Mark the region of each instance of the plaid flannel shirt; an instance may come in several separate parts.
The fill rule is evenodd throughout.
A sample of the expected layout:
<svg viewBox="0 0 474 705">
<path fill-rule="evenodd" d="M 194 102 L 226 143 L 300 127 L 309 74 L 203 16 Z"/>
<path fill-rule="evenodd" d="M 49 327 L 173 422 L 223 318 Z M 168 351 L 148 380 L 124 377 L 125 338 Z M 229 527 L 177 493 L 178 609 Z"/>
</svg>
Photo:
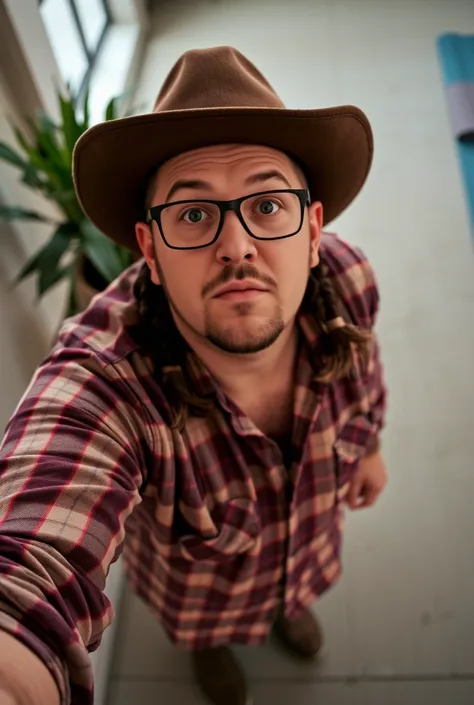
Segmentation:
<svg viewBox="0 0 474 705">
<path fill-rule="evenodd" d="M 327 590 L 339 578 L 343 496 L 359 459 L 371 449 L 384 422 L 385 394 L 378 345 L 374 346 L 368 370 L 327 384 L 316 381 L 312 361 L 317 354 L 318 333 L 310 311 L 300 311 L 297 318 L 301 341 L 295 385 L 291 464 L 284 468 L 281 451 L 227 396 L 193 353 L 188 356 L 195 387 L 214 396 L 216 402 L 207 418 L 191 417 L 183 433 L 170 429 L 168 403 L 153 374 L 152 360 L 129 333 L 136 316 L 132 286 L 142 263 L 130 267 L 81 314 L 65 321 L 53 350 L 37 370 L 8 425 L 0 453 L 0 628 L 16 636 L 40 657 L 56 679 L 63 704 L 92 705 L 93 679 L 89 653 L 99 646 L 102 633 L 114 617 L 113 608 L 103 592 L 109 567 L 121 554 L 130 583 L 160 621 L 172 641 L 188 649 L 235 643 L 257 645 L 265 641 L 282 600 L 290 619 Z M 373 327 L 378 307 L 378 293 L 372 270 L 362 251 L 325 232 L 320 251 L 341 301 L 345 319 L 368 329 Z"/>
</svg>

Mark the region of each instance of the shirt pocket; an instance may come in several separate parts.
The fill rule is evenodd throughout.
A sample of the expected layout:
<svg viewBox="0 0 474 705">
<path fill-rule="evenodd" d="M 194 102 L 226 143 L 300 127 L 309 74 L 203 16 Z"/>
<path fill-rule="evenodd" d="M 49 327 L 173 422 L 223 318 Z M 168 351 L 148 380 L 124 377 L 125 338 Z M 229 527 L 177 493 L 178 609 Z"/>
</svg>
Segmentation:
<svg viewBox="0 0 474 705">
<path fill-rule="evenodd" d="M 375 427 L 370 418 L 367 414 L 357 414 L 348 420 L 339 430 L 333 446 L 336 472 L 336 481 L 338 497 L 341 499 L 347 491 L 349 483 L 356 469 L 361 458 L 365 456 L 369 441 L 373 435 Z"/>
<path fill-rule="evenodd" d="M 254 502 L 247 498 L 233 498 L 219 504 L 210 512 L 204 505 L 197 508 L 184 507 L 180 502 L 180 512 L 187 526 L 191 531 L 178 537 L 177 543 L 182 557 L 194 561 L 205 561 L 224 562 L 245 554 L 252 554 L 256 552 L 259 541 L 260 531 L 260 523 Z"/>
</svg>

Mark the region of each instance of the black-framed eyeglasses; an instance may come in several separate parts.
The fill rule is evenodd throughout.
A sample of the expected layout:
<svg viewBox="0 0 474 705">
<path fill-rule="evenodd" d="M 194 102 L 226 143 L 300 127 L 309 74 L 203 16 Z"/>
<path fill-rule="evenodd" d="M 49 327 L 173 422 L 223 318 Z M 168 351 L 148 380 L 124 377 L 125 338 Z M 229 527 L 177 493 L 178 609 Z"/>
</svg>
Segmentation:
<svg viewBox="0 0 474 705">
<path fill-rule="evenodd" d="M 226 211 L 232 211 L 236 213 L 242 226 L 251 237 L 260 240 L 278 240 L 294 236 L 301 230 L 304 218 L 304 208 L 310 204 L 310 195 L 308 189 L 282 189 L 260 192 L 228 201 L 206 200 L 197 199 L 180 201 L 154 206 L 147 211 L 146 222 L 150 224 L 154 220 L 157 224 L 163 241 L 169 248 L 180 250 L 198 249 L 209 246 L 216 242 L 222 230 Z"/>
</svg>

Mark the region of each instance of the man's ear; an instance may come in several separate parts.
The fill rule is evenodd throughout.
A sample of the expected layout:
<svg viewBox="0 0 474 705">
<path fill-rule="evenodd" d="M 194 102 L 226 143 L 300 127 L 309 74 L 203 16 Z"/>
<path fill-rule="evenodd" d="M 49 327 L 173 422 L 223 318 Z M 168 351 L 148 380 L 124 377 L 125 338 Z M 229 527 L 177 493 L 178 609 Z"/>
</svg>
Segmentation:
<svg viewBox="0 0 474 705">
<path fill-rule="evenodd" d="M 152 282 L 157 285 L 161 283 L 159 277 L 156 266 L 153 237 L 153 220 L 150 226 L 143 222 L 137 222 L 135 225 L 135 232 L 137 241 L 141 251 L 150 270 L 151 278 Z"/>
<path fill-rule="evenodd" d="M 318 265 L 320 260 L 319 255 L 319 250 L 322 227 L 323 227 L 323 207 L 321 202 L 315 201 L 309 207 L 310 244 L 311 249 L 310 254 L 311 269 L 312 268 Z"/>
</svg>

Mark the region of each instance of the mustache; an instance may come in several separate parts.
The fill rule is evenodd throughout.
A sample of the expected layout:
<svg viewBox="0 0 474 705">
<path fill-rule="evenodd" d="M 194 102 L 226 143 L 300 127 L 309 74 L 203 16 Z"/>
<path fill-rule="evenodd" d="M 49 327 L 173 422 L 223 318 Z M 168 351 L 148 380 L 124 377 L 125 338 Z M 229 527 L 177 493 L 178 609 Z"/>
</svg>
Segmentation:
<svg viewBox="0 0 474 705">
<path fill-rule="evenodd" d="M 252 265 L 248 263 L 245 263 L 237 266 L 233 265 L 228 265 L 222 270 L 218 276 L 203 287 L 202 295 L 205 296 L 217 288 L 231 281 L 235 280 L 240 281 L 246 279 L 253 279 L 270 287 L 275 287 L 276 283 L 271 277 L 259 273 L 257 269 Z"/>
</svg>

